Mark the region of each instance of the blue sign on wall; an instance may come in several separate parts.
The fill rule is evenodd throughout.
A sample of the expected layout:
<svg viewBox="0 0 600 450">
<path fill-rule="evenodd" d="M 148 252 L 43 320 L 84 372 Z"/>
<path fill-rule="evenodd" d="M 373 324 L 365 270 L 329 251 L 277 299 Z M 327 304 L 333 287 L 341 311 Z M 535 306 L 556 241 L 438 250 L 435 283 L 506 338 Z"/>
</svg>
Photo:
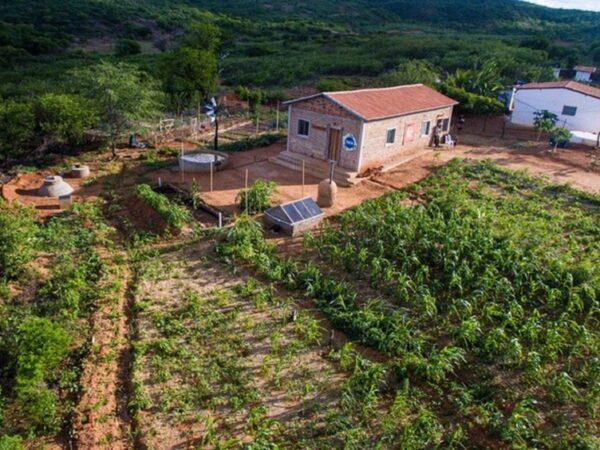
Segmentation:
<svg viewBox="0 0 600 450">
<path fill-rule="evenodd" d="M 346 134 L 343 139 L 343 148 L 348 151 L 351 151 L 356 150 L 357 146 L 357 141 L 353 134 Z"/>
</svg>

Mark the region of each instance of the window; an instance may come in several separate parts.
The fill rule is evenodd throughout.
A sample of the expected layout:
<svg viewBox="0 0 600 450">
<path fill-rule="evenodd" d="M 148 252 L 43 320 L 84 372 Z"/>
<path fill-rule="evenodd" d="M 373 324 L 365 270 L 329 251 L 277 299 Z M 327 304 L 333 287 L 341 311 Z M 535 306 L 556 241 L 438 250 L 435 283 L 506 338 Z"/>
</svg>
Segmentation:
<svg viewBox="0 0 600 450">
<path fill-rule="evenodd" d="M 443 120 L 442 129 L 445 132 L 449 131 L 449 128 L 450 120 L 451 119 L 447 118 Z"/>
<path fill-rule="evenodd" d="M 564 105 L 566 106 L 563 107 L 562 115 L 573 116 L 575 116 L 577 112 L 577 107 Z"/>
<path fill-rule="evenodd" d="M 386 144 L 393 144 L 395 141 L 396 133 L 396 129 L 394 128 L 387 130 L 386 139 Z"/>
<path fill-rule="evenodd" d="M 442 119 L 438 119 L 436 125 L 442 132 L 447 132 L 449 129 L 449 119 L 447 118 L 440 118 Z"/>
<path fill-rule="evenodd" d="M 308 137 L 309 135 L 310 126 L 310 122 L 306 120 L 300 119 L 298 121 L 298 135 Z"/>
<path fill-rule="evenodd" d="M 422 122 L 421 132 L 421 136 L 424 137 L 429 135 L 430 131 L 430 125 L 431 125 L 430 121 L 426 121 Z"/>
</svg>

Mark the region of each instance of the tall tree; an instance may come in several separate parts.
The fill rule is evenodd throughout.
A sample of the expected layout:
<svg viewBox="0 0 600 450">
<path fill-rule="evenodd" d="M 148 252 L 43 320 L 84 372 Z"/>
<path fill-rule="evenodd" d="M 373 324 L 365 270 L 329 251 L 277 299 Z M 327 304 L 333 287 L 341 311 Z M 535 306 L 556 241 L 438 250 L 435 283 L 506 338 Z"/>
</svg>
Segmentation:
<svg viewBox="0 0 600 450">
<path fill-rule="evenodd" d="M 92 126 L 97 118 L 96 112 L 91 102 L 88 100 L 76 95 L 64 94 L 45 94 L 38 99 L 35 106 L 37 126 L 41 135 L 42 143 L 40 149 L 44 151 L 49 145 L 67 143 L 76 144 L 80 143 L 83 138 L 85 129 Z"/>
<path fill-rule="evenodd" d="M 181 47 L 188 47 L 215 53 L 220 45 L 221 31 L 216 25 L 206 22 L 202 22 L 200 23 L 193 23 L 188 26 L 184 35 L 181 40 Z"/>
<path fill-rule="evenodd" d="M 217 60 L 214 52 L 190 47 L 184 47 L 164 56 L 160 65 L 164 89 L 169 96 L 171 102 L 179 114 L 183 107 L 199 103 L 201 99 L 205 98 L 216 88 L 217 72 Z"/>
<path fill-rule="evenodd" d="M 7 158 L 24 154 L 24 148 L 28 146 L 35 134 L 35 117 L 32 102 L 21 102 L 9 101 L 0 103 L 0 158 Z"/>
<path fill-rule="evenodd" d="M 140 121 L 152 119 L 159 114 L 161 103 L 161 95 L 157 87 L 157 83 L 144 72 L 135 66 L 123 63 L 113 64 L 106 62 L 102 62 L 94 66 L 75 72 L 74 76 L 80 93 L 94 102 L 98 111 L 98 126 L 107 133 L 114 157 L 117 153 L 117 141 L 123 134 L 137 130 Z"/>
</svg>

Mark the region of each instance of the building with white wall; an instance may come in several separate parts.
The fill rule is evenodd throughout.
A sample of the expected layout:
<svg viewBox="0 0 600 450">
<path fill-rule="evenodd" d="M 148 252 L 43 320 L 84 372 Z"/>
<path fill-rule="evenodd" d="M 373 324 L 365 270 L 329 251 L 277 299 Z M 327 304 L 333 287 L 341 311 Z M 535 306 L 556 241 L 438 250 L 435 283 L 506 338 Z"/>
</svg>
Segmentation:
<svg viewBox="0 0 600 450">
<path fill-rule="evenodd" d="M 558 126 L 562 126 L 572 131 L 578 131 L 597 134 L 600 130 L 600 89 L 573 81 L 558 81 L 556 82 L 532 83 L 517 87 L 514 90 L 510 108 L 512 112 L 511 121 L 516 124 L 526 126 L 533 126 L 536 112 L 546 110 L 557 115 L 559 119 Z"/>
<path fill-rule="evenodd" d="M 592 75 L 596 72 L 597 68 L 595 67 L 579 66 L 574 67 L 575 73 L 575 80 L 581 82 L 589 83 L 591 80 Z"/>
</svg>

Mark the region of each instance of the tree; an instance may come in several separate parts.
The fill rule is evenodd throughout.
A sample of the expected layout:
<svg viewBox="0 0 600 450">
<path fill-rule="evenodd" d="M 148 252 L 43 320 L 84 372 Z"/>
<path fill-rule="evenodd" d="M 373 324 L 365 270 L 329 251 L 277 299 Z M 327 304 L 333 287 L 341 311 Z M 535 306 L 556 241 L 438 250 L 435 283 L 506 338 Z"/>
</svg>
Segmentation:
<svg viewBox="0 0 600 450">
<path fill-rule="evenodd" d="M 387 86 L 411 84 L 416 84 L 420 83 L 432 87 L 438 83 L 439 79 L 439 74 L 432 64 L 424 60 L 411 60 L 402 63 L 392 72 L 387 74 L 382 77 L 382 83 Z"/>
<path fill-rule="evenodd" d="M 80 143 L 83 138 L 85 130 L 93 125 L 97 117 L 96 112 L 89 101 L 79 96 L 66 94 L 45 94 L 39 98 L 36 104 L 36 113 L 37 125 L 43 139 L 42 150 L 53 144 L 61 144 L 65 143 L 76 144 Z"/>
<path fill-rule="evenodd" d="M 215 53 L 220 44 L 221 31 L 216 25 L 206 22 L 200 23 L 193 23 L 186 28 L 186 32 L 181 40 L 181 46 L 207 51 L 213 53 Z"/>
<path fill-rule="evenodd" d="M 559 144 L 568 142 L 572 136 L 572 134 L 567 128 L 561 127 L 555 127 L 550 133 L 551 137 L 554 142 L 554 152 L 556 152 Z"/>
<path fill-rule="evenodd" d="M 447 85 L 463 89 L 468 92 L 487 97 L 496 98 L 499 91 L 503 88 L 502 79 L 497 63 L 492 60 L 485 62 L 481 69 L 476 67 L 467 70 L 457 69 L 454 74 L 449 76 L 445 81 Z"/>
<path fill-rule="evenodd" d="M 80 93 L 90 99 L 97 106 L 99 127 L 107 133 L 113 154 L 116 158 L 116 150 L 117 140 L 125 133 L 130 132 L 136 129 L 139 121 L 148 120 L 158 115 L 161 97 L 154 80 L 135 66 L 123 63 L 113 64 L 106 62 L 102 62 L 94 66 L 73 73 Z"/>
<path fill-rule="evenodd" d="M 179 114 L 182 108 L 207 97 L 216 87 L 217 71 L 217 60 L 214 52 L 188 47 L 182 47 L 174 52 L 164 56 L 160 65 L 164 89 Z"/>
<path fill-rule="evenodd" d="M 554 129 L 556 124 L 558 120 L 558 116 L 556 114 L 552 113 L 547 110 L 543 110 L 534 112 L 534 127 L 538 132 L 537 141 L 539 141 L 543 132 L 550 133 Z"/>
<path fill-rule="evenodd" d="M 0 103 L 0 141 L 0 157 L 6 158 L 12 156 L 21 156 L 24 152 L 24 148 L 29 145 L 35 134 L 35 116 L 33 106 L 31 102 L 20 102 L 10 101 L 8 102 Z"/>
<path fill-rule="evenodd" d="M 488 117 L 500 114 L 505 109 L 505 105 L 497 99 L 468 92 L 464 89 L 443 83 L 440 87 L 441 91 L 450 97 L 459 102 L 457 109 L 459 111 L 471 114 L 479 115 L 484 117 L 484 123 L 483 130 L 485 131 Z"/>
<path fill-rule="evenodd" d="M 118 57 L 122 57 L 140 54 L 141 52 L 141 46 L 136 40 L 130 39 L 120 39 L 115 46 L 115 55 Z"/>
</svg>

